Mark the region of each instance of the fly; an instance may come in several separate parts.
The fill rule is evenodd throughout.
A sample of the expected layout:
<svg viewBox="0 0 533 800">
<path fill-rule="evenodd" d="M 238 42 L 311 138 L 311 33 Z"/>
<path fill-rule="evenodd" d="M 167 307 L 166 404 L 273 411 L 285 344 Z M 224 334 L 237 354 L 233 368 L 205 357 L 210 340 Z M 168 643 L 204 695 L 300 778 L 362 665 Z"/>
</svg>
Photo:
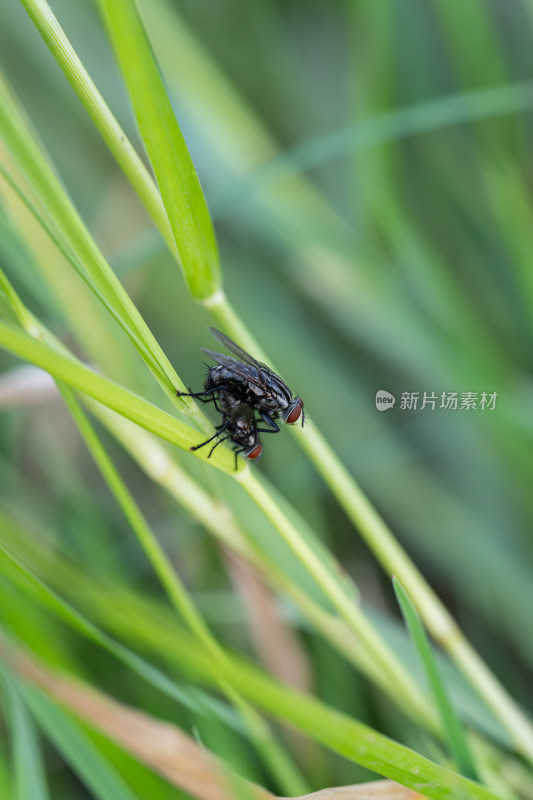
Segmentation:
<svg viewBox="0 0 533 800">
<path fill-rule="evenodd" d="M 214 450 L 223 442 L 229 439 L 234 446 L 235 458 L 235 469 L 237 469 L 237 455 L 243 453 L 249 460 L 259 460 L 262 454 L 262 446 L 258 434 L 261 430 L 256 427 L 253 409 L 251 407 L 230 395 L 224 395 L 219 398 L 224 421 L 217 427 L 214 435 L 199 445 L 191 447 L 192 452 L 200 449 L 215 439 L 218 439 L 208 454 L 209 459 Z M 223 433 L 227 434 L 220 438 Z"/>
<path fill-rule="evenodd" d="M 205 391 L 188 395 L 207 402 L 212 400 L 218 410 L 216 393 L 221 400 L 221 393 L 225 392 L 257 411 L 264 422 L 270 426 L 269 432 L 276 432 L 280 429 L 275 419 L 281 418 L 284 423 L 293 424 L 301 418 L 303 427 L 305 417 L 302 399 L 293 395 L 287 384 L 266 365 L 258 361 L 221 332 L 211 327 L 208 329 L 216 340 L 230 351 L 236 358 L 213 351 L 206 348 L 201 348 L 218 364 L 209 368 L 209 372 L 205 384 Z"/>
</svg>

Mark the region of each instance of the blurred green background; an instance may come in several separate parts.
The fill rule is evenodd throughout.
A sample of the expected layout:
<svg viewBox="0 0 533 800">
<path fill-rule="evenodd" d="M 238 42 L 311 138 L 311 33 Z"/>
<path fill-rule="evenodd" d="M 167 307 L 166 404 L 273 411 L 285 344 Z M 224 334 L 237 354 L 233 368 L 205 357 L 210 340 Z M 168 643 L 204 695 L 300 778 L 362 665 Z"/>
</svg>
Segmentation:
<svg viewBox="0 0 533 800">
<path fill-rule="evenodd" d="M 519 701 L 532 708 L 533 646 L 532 588 L 533 300 L 532 134 L 533 130 L 532 4 L 497 0 L 373 0 L 247 3 L 236 0 L 141 0 L 140 7 L 215 223 L 228 295 L 307 408 L 309 426 L 319 426 L 492 668 Z M 79 210 L 182 378 L 198 391 L 206 373 L 200 346 L 212 347 L 208 315 L 193 303 L 161 240 L 18 1 L 0 0 L 0 62 Z M 16 527 L 69 554 L 95 575 L 160 601 L 162 593 L 59 400 L 4 411 L 0 417 L 0 508 Z M 105 441 L 153 527 L 221 639 L 245 652 L 251 651 L 242 612 L 217 548 L 202 528 L 163 495 L 110 439 Z M 385 629 L 399 616 L 390 585 L 293 439 L 285 432 L 267 439 L 259 466 L 313 525 L 360 586 L 364 602 Z M 394 736 L 406 725 L 375 690 L 312 634 L 302 634 L 317 694 Z M 134 143 L 140 144 L 113 58 L 92 2 L 55 0 L 54 11 L 93 79 Z M 24 616 L 36 649 L 45 652 L 47 635 L 97 683 L 163 715 L 165 703 L 139 682 L 99 652 L 40 619 L 40 636 L 25 600 L 18 609 L 10 597 L 6 617 Z M 22 241 L 1 214 L 0 260 L 28 306 L 79 353 L 74 327 L 31 268 L 31 242 Z M 495 410 L 400 410 L 401 392 L 498 392 Z M 119 364 L 110 376 L 150 395 L 154 389 L 132 354 L 132 364 Z M 355 766 L 331 759 L 315 768 L 321 779 L 338 783 L 359 777 Z M 85 797 L 51 753 L 56 798 Z M 377 412 L 374 397 L 383 388 L 398 398 L 393 410 Z M 231 748 L 225 737 L 204 729 L 201 737 L 218 753 Z M 181 452 L 177 458 L 203 479 L 205 469 Z M 15 361 L 0 357 L 7 370 Z"/>
</svg>

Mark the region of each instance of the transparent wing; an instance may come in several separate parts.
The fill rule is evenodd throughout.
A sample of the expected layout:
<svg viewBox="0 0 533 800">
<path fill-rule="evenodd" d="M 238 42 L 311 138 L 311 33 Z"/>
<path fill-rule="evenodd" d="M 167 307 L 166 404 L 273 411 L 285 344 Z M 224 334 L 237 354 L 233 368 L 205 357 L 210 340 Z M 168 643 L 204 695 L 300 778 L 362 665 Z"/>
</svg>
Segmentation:
<svg viewBox="0 0 533 800">
<path fill-rule="evenodd" d="M 289 399 L 293 396 L 291 391 L 285 382 L 265 364 L 258 361 L 221 332 L 209 326 L 208 329 L 215 339 L 237 357 L 238 361 L 202 347 L 204 351 L 221 364 L 233 370 L 243 378 L 267 391 L 274 385 L 287 394 Z M 245 369 L 248 364 L 248 370 Z"/>
<path fill-rule="evenodd" d="M 259 387 L 263 390 L 268 390 L 268 386 L 259 371 L 259 367 L 254 364 L 248 364 L 233 358 L 205 348 L 201 349 L 212 359 L 233 372 L 237 377 L 242 379 L 247 382 L 255 385 Z"/>
<path fill-rule="evenodd" d="M 225 335 L 212 327 L 208 327 L 209 331 L 215 339 L 238 358 L 246 363 L 254 366 L 259 369 L 259 368 L 268 369 L 265 365 L 259 362 Z"/>
</svg>

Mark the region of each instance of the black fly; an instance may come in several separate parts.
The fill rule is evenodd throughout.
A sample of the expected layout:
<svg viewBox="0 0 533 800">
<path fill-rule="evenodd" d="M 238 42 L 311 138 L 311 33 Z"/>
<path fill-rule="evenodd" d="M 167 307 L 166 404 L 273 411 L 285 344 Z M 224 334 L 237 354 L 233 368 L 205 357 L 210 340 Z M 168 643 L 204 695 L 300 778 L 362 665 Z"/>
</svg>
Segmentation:
<svg viewBox="0 0 533 800">
<path fill-rule="evenodd" d="M 238 358 L 234 358 L 205 348 L 201 348 L 218 364 L 210 368 L 205 385 L 205 391 L 190 395 L 205 402 L 213 400 L 218 411 L 216 393 L 220 402 L 224 393 L 256 410 L 265 423 L 270 426 L 269 432 L 278 432 L 280 429 L 276 421 L 279 417 L 288 424 L 293 424 L 301 418 L 303 427 L 305 417 L 301 398 L 294 396 L 285 382 L 266 365 L 258 361 L 218 330 L 210 327 L 209 330 L 215 339 Z"/>
<path fill-rule="evenodd" d="M 208 459 L 219 444 L 229 438 L 234 446 L 235 456 L 235 469 L 237 469 L 237 457 L 241 452 L 250 460 L 259 460 L 262 454 L 262 445 L 258 436 L 259 431 L 256 427 L 253 410 L 248 405 L 229 395 L 219 398 L 222 407 L 223 421 L 217 428 L 215 434 L 204 442 L 191 448 L 192 452 L 199 449 L 215 439 L 219 439 L 209 452 Z M 219 438 L 223 432 L 227 435 Z"/>
</svg>

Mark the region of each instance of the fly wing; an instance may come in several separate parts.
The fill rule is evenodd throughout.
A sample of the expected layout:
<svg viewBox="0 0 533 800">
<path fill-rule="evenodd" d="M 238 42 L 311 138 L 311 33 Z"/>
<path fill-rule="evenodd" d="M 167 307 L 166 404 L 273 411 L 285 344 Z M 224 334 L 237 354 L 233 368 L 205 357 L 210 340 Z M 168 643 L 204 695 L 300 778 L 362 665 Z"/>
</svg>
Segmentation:
<svg viewBox="0 0 533 800">
<path fill-rule="evenodd" d="M 221 332 L 210 326 L 208 329 L 215 339 L 232 353 L 239 359 L 246 363 L 254 366 L 259 369 L 261 368 L 268 369 L 265 365 L 259 362 L 234 342 Z"/>
<path fill-rule="evenodd" d="M 248 364 L 228 356 L 210 350 L 206 348 L 201 349 L 212 359 L 233 372 L 237 376 L 241 378 L 245 381 L 259 387 L 263 390 L 268 390 L 268 386 L 265 382 L 259 369 L 255 364 Z"/>
<path fill-rule="evenodd" d="M 216 340 L 236 356 L 240 361 L 227 357 L 204 348 L 201 349 L 221 364 L 230 368 L 250 382 L 268 391 L 269 387 L 269 382 L 273 383 L 284 393 L 288 396 L 289 400 L 292 396 L 291 391 L 285 382 L 265 364 L 258 361 L 240 347 L 223 333 L 212 327 L 207 328 Z M 247 372 L 245 365 L 249 365 L 250 369 Z"/>
</svg>

